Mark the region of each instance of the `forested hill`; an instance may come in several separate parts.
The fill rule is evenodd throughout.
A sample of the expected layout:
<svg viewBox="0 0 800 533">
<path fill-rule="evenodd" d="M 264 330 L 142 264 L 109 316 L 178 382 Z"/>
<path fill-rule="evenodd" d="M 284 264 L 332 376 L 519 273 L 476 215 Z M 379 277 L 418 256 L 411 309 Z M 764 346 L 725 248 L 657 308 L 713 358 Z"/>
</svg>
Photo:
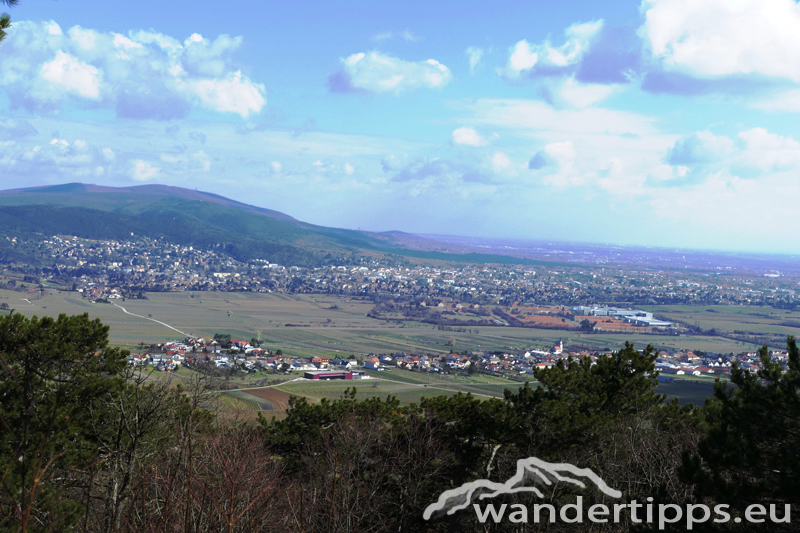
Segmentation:
<svg viewBox="0 0 800 533">
<path fill-rule="evenodd" d="M 72 183 L 54 186 L 0 191 L 0 228 L 7 232 L 75 235 L 83 238 L 122 240 L 134 235 L 155 238 L 164 238 L 174 243 L 221 250 L 238 260 L 243 261 L 259 258 L 286 265 L 313 266 L 334 260 L 347 261 L 355 257 L 367 255 L 379 257 L 392 254 L 404 257 L 466 262 L 501 263 L 527 263 L 531 261 L 504 256 L 477 254 L 452 254 L 412 250 L 398 244 L 397 232 L 377 233 L 324 227 L 302 222 L 280 212 L 248 205 L 215 194 L 161 185 L 147 185 L 118 188 Z"/>
</svg>

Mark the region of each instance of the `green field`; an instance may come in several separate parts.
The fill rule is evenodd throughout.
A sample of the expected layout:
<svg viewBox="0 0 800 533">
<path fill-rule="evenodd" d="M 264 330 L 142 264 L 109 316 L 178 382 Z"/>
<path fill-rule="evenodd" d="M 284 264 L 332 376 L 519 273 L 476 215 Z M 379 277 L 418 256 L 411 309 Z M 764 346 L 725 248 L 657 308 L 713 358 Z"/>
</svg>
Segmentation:
<svg viewBox="0 0 800 533">
<path fill-rule="evenodd" d="M 561 340 L 569 347 L 581 346 L 596 349 L 621 347 L 628 340 L 642 347 L 649 343 L 664 349 L 694 349 L 727 353 L 752 349 L 757 346 L 720 337 L 611 334 L 587 334 L 534 328 L 481 327 L 478 334 L 439 330 L 430 324 L 411 322 L 400 325 L 365 317 L 372 306 L 371 302 L 333 296 L 200 292 L 150 293 L 147 300 L 129 300 L 118 303 L 134 316 L 111 304 L 89 303 L 76 293 L 51 290 L 49 295 L 36 299 L 28 293 L 0 290 L 0 301 L 28 316 L 88 313 L 109 325 L 112 343 L 134 349 L 140 343 L 162 342 L 184 337 L 178 332 L 152 320 L 161 321 L 184 333 L 195 336 L 211 336 L 215 333 L 226 333 L 249 340 L 260 335 L 266 347 L 292 355 L 334 357 L 338 355 L 403 352 L 444 353 L 451 351 L 509 351 L 547 347 Z M 734 315 L 755 322 L 757 318 L 735 309 L 727 313 L 703 318 L 702 308 L 691 308 L 695 318 L 710 321 L 730 320 Z M 665 314 L 687 312 L 674 307 L 665 309 Z M 765 312 L 759 308 L 750 308 L 750 313 Z M 784 328 L 786 333 L 794 333 L 794 328 Z"/>
<path fill-rule="evenodd" d="M 502 398 L 505 389 L 516 391 L 523 383 L 485 376 L 471 382 L 443 377 L 432 379 L 429 384 L 425 374 L 407 372 L 421 377 L 418 381 L 399 381 L 393 373 L 402 371 L 395 370 L 391 372 L 382 372 L 379 378 L 364 380 L 342 381 L 296 381 L 277 386 L 278 389 L 297 396 L 303 396 L 313 401 L 318 401 L 323 398 L 332 400 L 341 398 L 346 388 L 355 387 L 357 391 L 357 398 L 396 396 L 402 404 L 418 403 L 422 397 L 449 396 L 457 392 L 470 393 L 479 398 Z M 691 379 L 678 377 L 671 383 L 658 383 L 657 393 L 666 394 L 669 400 L 677 397 L 682 405 L 690 402 L 701 406 L 707 397 L 713 396 L 713 378 L 698 378 Z M 534 380 L 530 386 L 539 386 Z"/>
<path fill-rule="evenodd" d="M 706 306 L 666 305 L 664 306 L 643 306 L 642 308 L 653 312 L 672 321 L 679 321 L 692 325 L 696 325 L 706 330 L 715 329 L 723 331 L 741 330 L 756 333 L 771 333 L 783 335 L 795 335 L 800 333 L 800 311 L 794 311 L 775 309 L 770 307 L 750 306 Z"/>
<path fill-rule="evenodd" d="M 659 383 L 656 392 L 667 395 L 669 400 L 678 397 L 680 403 L 684 405 L 690 402 L 700 406 L 704 404 L 706 398 L 714 395 L 714 380 L 707 378 L 697 378 L 693 379 L 681 378 L 674 378 L 674 381 L 670 383 Z"/>
<path fill-rule="evenodd" d="M 392 382 L 378 379 L 371 379 L 367 380 L 315 382 L 310 381 L 290 383 L 276 387 L 290 394 L 306 397 L 313 400 L 319 400 L 323 398 L 336 399 L 342 397 L 345 389 L 355 387 L 357 391 L 357 399 L 361 400 L 371 397 L 385 398 L 390 395 L 397 397 L 402 404 L 419 403 L 421 397 L 432 397 L 445 395 L 449 396 L 458 392 L 445 390 L 431 386 Z"/>
</svg>

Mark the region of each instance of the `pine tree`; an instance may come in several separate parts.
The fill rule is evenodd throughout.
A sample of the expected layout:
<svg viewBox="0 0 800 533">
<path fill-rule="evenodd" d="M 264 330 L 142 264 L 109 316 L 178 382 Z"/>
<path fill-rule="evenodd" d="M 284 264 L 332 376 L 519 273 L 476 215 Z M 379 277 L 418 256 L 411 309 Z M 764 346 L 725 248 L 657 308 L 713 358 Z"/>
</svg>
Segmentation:
<svg viewBox="0 0 800 533">
<path fill-rule="evenodd" d="M 683 477 L 694 483 L 698 499 L 710 499 L 733 505 L 797 503 L 797 497 L 800 492 L 800 355 L 794 336 L 787 338 L 788 364 L 786 369 L 777 361 L 771 359 L 768 347 L 764 345 L 759 351 L 762 369 L 752 372 L 733 364 L 730 382 L 718 380 L 715 385 L 715 397 L 707 403 L 705 410 L 707 433 L 700 443 L 698 453 L 684 457 Z M 781 516 L 784 509 L 779 505 Z"/>
<path fill-rule="evenodd" d="M 6 37 L 6 33 L 4 30 L 8 29 L 11 25 L 11 21 L 10 17 L 7 13 L 3 13 L 0 17 L 0 42 Z M 5 4 L 9 6 L 13 6 L 17 4 L 19 0 L 0 0 L 0 3 Z"/>
<path fill-rule="evenodd" d="M 61 497 L 75 479 L 75 474 L 96 460 L 97 441 L 93 439 L 91 429 L 97 419 L 103 419 L 104 400 L 122 394 L 125 382 L 118 374 L 125 368 L 127 352 L 108 347 L 108 328 L 97 319 L 91 320 L 88 315 L 30 318 L 17 314 L 0 317 L 0 477 L 0 525 L 23 524 L 22 530 L 35 531 L 34 523 L 40 524 L 43 530 L 61 530 L 81 513 L 76 502 L 69 503 Z"/>
</svg>

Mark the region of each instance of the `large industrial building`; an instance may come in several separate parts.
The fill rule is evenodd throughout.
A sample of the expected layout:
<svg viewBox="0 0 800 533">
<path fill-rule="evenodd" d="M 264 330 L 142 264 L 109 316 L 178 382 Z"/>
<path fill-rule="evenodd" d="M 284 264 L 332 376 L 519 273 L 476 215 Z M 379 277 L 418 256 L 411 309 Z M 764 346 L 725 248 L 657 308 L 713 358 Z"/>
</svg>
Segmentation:
<svg viewBox="0 0 800 533">
<path fill-rule="evenodd" d="M 606 316 L 613 318 L 620 319 L 637 326 L 653 327 L 664 328 L 673 326 L 671 322 L 662 321 L 654 318 L 651 312 L 626 308 L 577 306 L 571 309 L 576 315 L 589 316 Z"/>
</svg>

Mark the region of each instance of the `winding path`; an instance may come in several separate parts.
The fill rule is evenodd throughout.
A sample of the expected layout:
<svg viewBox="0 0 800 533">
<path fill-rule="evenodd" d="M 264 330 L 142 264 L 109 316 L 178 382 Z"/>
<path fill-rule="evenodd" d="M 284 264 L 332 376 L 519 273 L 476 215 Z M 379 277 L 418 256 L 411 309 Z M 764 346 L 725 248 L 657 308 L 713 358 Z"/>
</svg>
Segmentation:
<svg viewBox="0 0 800 533">
<path fill-rule="evenodd" d="M 156 320 L 152 318 L 132 313 L 128 311 L 123 307 L 113 302 L 110 303 L 115 306 L 121 309 L 126 314 L 155 322 L 175 331 L 187 337 L 191 337 L 191 335 L 180 330 L 166 323 Z"/>
</svg>

